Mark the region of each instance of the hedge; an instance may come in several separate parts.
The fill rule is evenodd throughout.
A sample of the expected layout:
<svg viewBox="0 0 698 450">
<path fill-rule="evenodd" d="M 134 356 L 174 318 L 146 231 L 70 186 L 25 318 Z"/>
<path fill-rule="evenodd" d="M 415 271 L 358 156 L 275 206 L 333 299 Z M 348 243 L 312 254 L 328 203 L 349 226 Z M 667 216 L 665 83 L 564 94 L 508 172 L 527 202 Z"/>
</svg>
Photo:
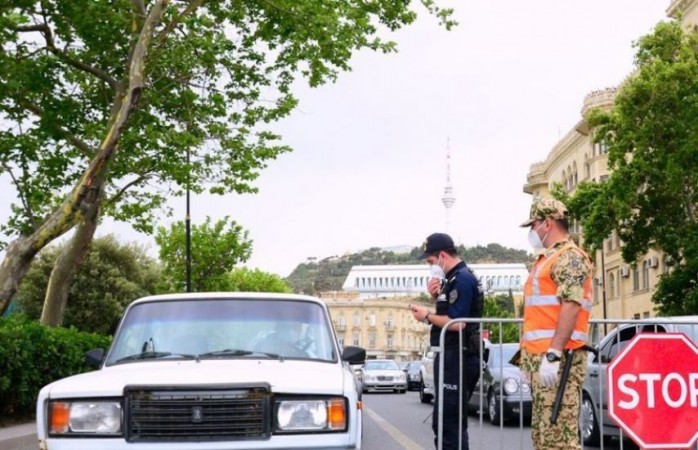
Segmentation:
<svg viewBox="0 0 698 450">
<path fill-rule="evenodd" d="M 0 422 L 19 417 L 32 417 L 35 412 L 35 404 L 39 391 L 44 385 L 61 378 L 91 370 L 85 363 L 85 352 L 98 347 L 107 349 L 112 338 L 92 333 L 80 332 L 74 328 L 48 327 L 17 314 L 8 317 L 0 318 Z"/>
</svg>

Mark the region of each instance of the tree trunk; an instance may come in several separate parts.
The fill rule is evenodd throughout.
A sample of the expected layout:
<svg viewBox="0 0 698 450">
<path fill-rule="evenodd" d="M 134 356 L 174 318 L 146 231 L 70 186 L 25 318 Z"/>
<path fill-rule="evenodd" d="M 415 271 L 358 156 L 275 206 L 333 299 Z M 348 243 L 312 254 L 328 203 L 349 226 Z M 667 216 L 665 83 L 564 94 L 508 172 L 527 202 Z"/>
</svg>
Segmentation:
<svg viewBox="0 0 698 450">
<path fill-rule="evenodd" d="M 83 262 L 92 242 L 98 223 L 100 206 L 104 195 L 104 184 L 103 182 L 98 196 L 85 212 L 83 218 L 76 227 L 75 232 L 69 243 L 65 246 L 55 263 L 48 284 L 41 319 L 42 324 L 55 327 L 62 325 L 70 288 L 76 274 Z"/>
<path fill-rule="evenodd" d="M 19 284 L 25 275 L 34 256 L 48 244 L 71 229 L 82 219 L 84 214 L 98 195 L 97 191 L 104 180 L 108 165 L 116 150 L 119 141 L 126 127 L 130 115 L 137 106 L 144 84 L 144 70 L 146 54 L 153 36 L 154 29 L 161 19 L 169 0 L 160 0 L 153 4 L 140 32 L 138 39 L 134 46 L 128 74 L 128 86 L 124 93 L 123 98 L 93 159 L 80 180 L 66 199 L 39 227 L 33 234 L 21 237 L 9 244 L 0 269 L 0 315 L 6 311 L 17 290 Z"/>
</svg>

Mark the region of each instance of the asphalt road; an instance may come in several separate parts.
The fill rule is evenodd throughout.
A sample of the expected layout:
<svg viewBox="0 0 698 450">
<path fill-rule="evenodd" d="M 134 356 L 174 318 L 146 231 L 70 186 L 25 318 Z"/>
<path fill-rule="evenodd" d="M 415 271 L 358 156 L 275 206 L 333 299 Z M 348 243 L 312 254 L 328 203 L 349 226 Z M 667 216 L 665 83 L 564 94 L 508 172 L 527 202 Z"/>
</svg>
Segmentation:
<svg viewBox="0 0 698 450">
<path fill-rule="evenodd" d="M 417 392 L 409 392 L 405 394 L 364 394 L 364 427 L 363 450 L 430 450 L 434 448 L 431 421 L 432 404 L 421 404 Z M 501 427 L 492 425 L 474 415 L 469 416 L 470 450 L 532 450 L 529 426 L 513 424 Z M 37 450 L 38 445 L 32 424 L 5 430 L 0 429 L 0 450 Z M 617 440 L 608 445 L 603 446 L 605 450 L 629 450 L 637 447 L 626 442 L 622 444 Z"/>
</svg>

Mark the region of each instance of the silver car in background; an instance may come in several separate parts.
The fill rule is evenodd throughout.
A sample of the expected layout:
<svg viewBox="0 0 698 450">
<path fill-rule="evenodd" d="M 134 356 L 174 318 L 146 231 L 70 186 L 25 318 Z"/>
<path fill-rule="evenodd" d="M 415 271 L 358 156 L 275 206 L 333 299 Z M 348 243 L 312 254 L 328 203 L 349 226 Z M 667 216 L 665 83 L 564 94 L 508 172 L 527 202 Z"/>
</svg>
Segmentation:
<svg viewBox="0 0 698 450">
<path fill-rule="evenodd" d="M 404 393 L 407 391 L 407 378 L 406 374 L 398 365 L 394 360 L 386 359 L 377 359 L 373 360 L 367 360 L 361 370 L 361 377 L 363 392 L 376 391 L 390 391 Z"/>
</svg>

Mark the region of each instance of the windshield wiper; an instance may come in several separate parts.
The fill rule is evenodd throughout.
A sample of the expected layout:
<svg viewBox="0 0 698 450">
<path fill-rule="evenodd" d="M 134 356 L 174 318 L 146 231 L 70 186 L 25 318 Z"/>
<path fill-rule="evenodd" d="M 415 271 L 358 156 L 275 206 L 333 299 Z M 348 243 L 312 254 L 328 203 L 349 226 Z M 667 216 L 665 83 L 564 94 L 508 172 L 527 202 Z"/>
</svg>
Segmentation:
<svg viewBox="0 0 698 450">
<path fill-rule="evenodd" d="M 115 361 L 115 363 L 126 361 L 138 360 L 145 359 L 156 359 L 168 357 L 184 357 L 190 359 L 195 359 L 198 357 L 196 355 L 188 354 L 182 354 L 170 352 L 162 351 L 147 351 L 123 357 Z"/>
<path fill-rule="evenodd" d="M 198 355 L 199 358 L 204 357 L 234 357 L 254 355 L 264 355 L 270 358 L 275 359 L 284 360 L 283 356 L 278 354 L 258 351 L 254 351 L 239 349 L 224 349 L 222 350 L 214 351 L 203 353 Z"/>
</svg>

